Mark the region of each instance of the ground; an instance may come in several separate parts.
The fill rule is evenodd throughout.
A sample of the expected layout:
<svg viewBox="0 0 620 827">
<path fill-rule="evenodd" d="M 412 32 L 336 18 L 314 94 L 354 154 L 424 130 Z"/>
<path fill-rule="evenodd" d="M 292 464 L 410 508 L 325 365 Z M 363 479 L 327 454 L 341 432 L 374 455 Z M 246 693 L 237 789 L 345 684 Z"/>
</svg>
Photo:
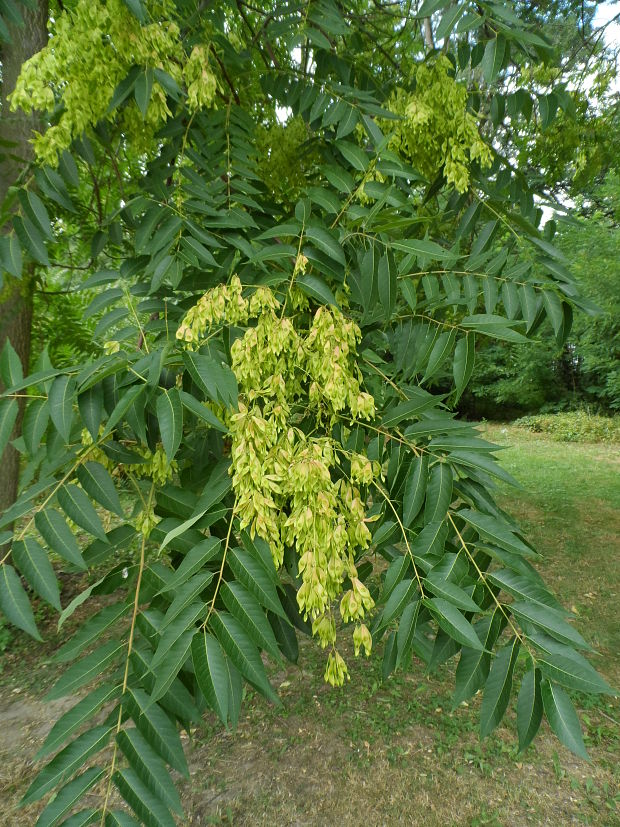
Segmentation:
<svg viewBox="0 0 620 827">
<path fill-rule="evenodd" d="M 190 734 L 189 753 L 191 780 L 180 784 L 188 825 L 269 825 L 299 827 L 416 825 L 461 827 L 588 824 L 609 827 L 620 824 L 620 706 L 615 699 L 576 699 L 592 763 L 577 759 L 557 742 L 546 726 L 524 754 L 517 755 L 513 705 L 502 726 L 482 743 L 478 733 L 478 698 L 452 711 L 453 663 L 429 677 L 420 662 L 383 683 L 377 659 L 351 661 L 351 683 L 340 691 L 322 683 L 322 656 L 311 643 L 302 645 L 299 665 L 272 674 L 285 706 L 279 711 L 248 691 L 238 729 L 230 733 L 208 715 L 202 728 Z M 577 616 L 579 627 L 599 653 L 595 664 L 613 686 L 620 687 L 620 627 L 617 608 L 620 596 L 620 452 L 616 446 L 560 444 L 511 426 L 486 426 L 492 441 L 511 446 L 502 454 L 504 466 L 525 486 L 521 491 L 502 489 L 501 503 L 515 515 L 544 557 L 540 570 Z M 37 806 L 19 811 L 16 805 L 36 771 L 33 756 L 53 722 L 73 701 L 44 702 L 42 697 L 57 671 L 49 659 L 57 642 L 52 626 L 45 648 L 18 636 L 6 648 L 0 680 L 0 778 L 2 825 L 18 827 L 35 823 Z"/>
</svg>

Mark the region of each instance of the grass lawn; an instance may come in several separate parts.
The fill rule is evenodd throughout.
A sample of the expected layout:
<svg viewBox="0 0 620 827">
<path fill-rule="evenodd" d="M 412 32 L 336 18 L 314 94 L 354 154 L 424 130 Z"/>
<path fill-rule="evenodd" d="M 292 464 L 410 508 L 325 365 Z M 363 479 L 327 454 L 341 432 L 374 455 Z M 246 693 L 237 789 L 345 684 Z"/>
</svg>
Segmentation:
<svg viewBox="0 0 620 827">
<path fill-rule="evenodd" d="M 560 745 L 545 726 L 524 755 L 517 755 L 514 705 L 500 728 L 482 743 L 478 734 L 478 697 L 452 711 L 453 662 L 429 677 L 420 662 L 382 683 L 379 658 L 349 660 L 351 684 L 338 691 L 322 683 L 323 657 L 312 643 L 302 643 L 299 664 L 272 674 L 285 706 L 279 712 L 249 690 L 237 732 L 227 732 L 210 715 L 201 730 L 191 734 L 190 759 L 191 781 L 181 785 L 188 824 L 327 827 L 334 825 L 411 825 L 479 827 L 486 825 L 620 825 L 620 706 L 616 699 L 587 700 L 576 698 L 592 763 L 579 760 Z M 580 629 L 600 654 L 595 664 L 613 685 L 620 688 L 620 450 L 615 446 L 558 443 L 517 428 L 494 425 L 485 428 L 492 441 L 509 446 L 503 454 L 504 465 L 524 486 L 523 490 L 501 489 L 500 502 L 520 520 L 524 530 L 543 555 L 542 573 L 580 620 Z M 16 636 L 6 651 L 0 681 L 0 784 L 1 824 L 14 827 L 35 823 L 36 806 L 19 812 L 14 806 L 35 773 L 31 759 L 54 719 L 72 703 L 68 700 L 46 704 L 40 698 L 56 673 L 48 658 L 57 642 L 52 632 L 45 647 Z"/>
</svg>

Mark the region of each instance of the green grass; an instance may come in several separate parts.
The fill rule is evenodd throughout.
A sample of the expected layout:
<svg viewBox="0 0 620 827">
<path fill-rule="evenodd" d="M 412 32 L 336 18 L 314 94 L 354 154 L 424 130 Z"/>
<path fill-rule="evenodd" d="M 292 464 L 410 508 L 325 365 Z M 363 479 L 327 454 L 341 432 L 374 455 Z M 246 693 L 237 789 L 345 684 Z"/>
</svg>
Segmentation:
<svg viewBox="0 0 620 827">
<path fill-rule="evenodd" d="M 211 715 L 191 737 L 190 756 L 191 781 L 182 785 L 187 825 L 262 825 L 408 825 L 476 827 L 585 824 L 609 827 L 620 825 L 619 708 L 617 700 L 576 698 L 592 763 L 580 761 L 561 746 L 546 727 L 523 755 L 517 755 L 514 702 L 501 726 L 483 742 L 479 740 L 478 699 L 452 710 L 453 662 L 428 676 L 419 660 L 383 683 L 379 658 L 357 659 L 346 652 L 352 679 L 345 688 L 333 690 L 322 682 L 324 655 L 312 642 L 302 641 L 299 664 L 271 673 L 284 703 L 279 711 L 248 689 L 237 732 L 226 731 Z M 504 466 L 525 486 L 521 490 L 500 489 L 500 502 L 519 519 L 524 530 L 543 555 L 541 571 L 578 618 L 579 628 L 597 649 L 596 665 L 614 686 L 620 686 L 618 607 L 620 592 L 620 451 L 606 445 L 560 444 L 517 428 L 491 425 L 485 428 L 493 442 L 512 446 L 502 452 Z M 0 726 L 0 790 L 8 778 L 3 811 L 7 827 L 33 823 L 36 808 L 17 813 L 13 807 L 34 773 L 30 760 L 58 710 L 43 703 L 40 695 L 55 671 L 42 647 L 16 642 L 7 647 L 0 705 L 0 724 L 8 706 L 24 713 L 9 719 L 15 729 Z"/>
</svg>

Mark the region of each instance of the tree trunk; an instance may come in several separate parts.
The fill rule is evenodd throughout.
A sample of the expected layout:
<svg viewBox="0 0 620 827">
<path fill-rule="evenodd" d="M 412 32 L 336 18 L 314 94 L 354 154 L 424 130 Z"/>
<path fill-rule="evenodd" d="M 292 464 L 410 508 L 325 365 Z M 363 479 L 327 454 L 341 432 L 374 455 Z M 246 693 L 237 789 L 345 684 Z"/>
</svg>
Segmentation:
<svg viewBox="0 0 620 827">
<path fill-rule="evenodd" d="M 20 4 L 24 24 L 21 28 L 8 23 L 11 43 L 3 43 L 0 49 L 0 59 L 2 66 L 2 81 L 0 93 L 0 142 L 11 142 L 10 146 L 0 144 L 2 152 L 0 156 L 0 205 L 4 200 L 10 187 L 16 183 L 25 167 L 32 159 L 32 148 L 29 142 L 33 129 L 38 126 L 36 116 L 10 110 L 8 98 L 14 87 L 22 65 L 26 60 L 44 47 L 47 41 L 48 0 L 40 0 L 35 10 L 31 10 Z M 33 271 L 26 266 L 21 280 L 16 280 L 5 273 L 0 295 L 0 353 L 8 339 L 20 357 L 25 375 L 29 368 L 32 314 Z M 19 477 L 19 453 L 9 444 L 0 459 L 0 515 L 13 504 L 17 496 Z M 20 399 L 19 413 L 12 438 L 19 436 L 24 409 L 25 399 Z M 0 232 L 7 232 L 10 227 L 1 227 Z"/>
</svg>

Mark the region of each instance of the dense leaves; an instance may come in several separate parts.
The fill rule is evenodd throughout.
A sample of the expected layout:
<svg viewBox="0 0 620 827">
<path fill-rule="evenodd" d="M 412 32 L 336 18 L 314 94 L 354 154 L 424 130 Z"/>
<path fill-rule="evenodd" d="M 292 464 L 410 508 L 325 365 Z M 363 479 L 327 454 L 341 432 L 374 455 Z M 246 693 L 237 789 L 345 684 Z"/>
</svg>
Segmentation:
<svg viewBox="0 0 620 827">
<path fill-rule="evenodd" d="M 83 3 L 61 15 L 58 47 L 40 58 L 56 74 L 44 90 L 28 69 L 21 87 L 58 106 L 66 131 L 52 125 L 38 145 L 43 160 L 35 174 L 39 195 L 25 190 L 13 221 L 16 236 L 0 246 L 3 269 L 16 275 L 19 247 L 34 262 L 47 262 L 66 216 L 75 213 L 82 176 L 121 149 L 128 160 L 121 191 L 105 208 L 86 268 L 97 353 L 68 367 L 42 363 L 24 380 L 7 344 L 1 358 L 0 437 L 10 440 L 20 391 L 32 393 L 19 446 L 26 464 L 20 496 L 0 524 L 18 523 L 0 575 L 0 606 L 11 622 L 38 638 L 29 591 L 61 610 L 57 571 L 88 569 L 95 581 L 62 612 L 61 622 L 94 594 L 114 596 L 58 652 L 59 661 L 73 661 L 49 694 L 52 699 L 93 688 L 53 727 L 41 757 L 57 752 L 34 780 L 24 801 L 36 801 L 59 786 L 40 823 L 54 823 L 103 777 L 142 824 L 173 824 L 180 804 L 167 768 L 189 775 L 179 730 L 196 723 L 205 704 L 227 725 L 236 726 L 245 682 L 276 704 L 268 663 L 298 658 L 297 632 L 313 634 L 328 649 L 325 679 L 341 686 L 349 671 L 335 643 L 352 622 L 356 655 L 384 642 L 383 675 L 409 666 L 412 652 L 432 667 L 458 654 L 455 703 L 482 689 L 481 732 L 486 736 L 500 723 L 511 699 L 518 658 L 529 666 L 519 690 L 517 728 L 522 749 L 533 739 L 544 713 L 560 740 L 584 754 L 576 713 L 564 688 L 590 692 L 611 691 L 578 649 L 589 648 L 533 568 L 536 553 L 493 499 L 493 477 L 511 481 L 495 460 L 495 447 L 452 412 L 473 374 L 482 342 L 523 343 L 542 325 L 562 342 L 582 301 L 550 235 L 542 233 L 534 187 L 484 141 L 477 125 L 486 119 L 485 94 L 512 62 L 523 68 L 554 58 L 549 43 L 509 5 L 425 2 L 416 16 L 404 17 L 396 45 L 391 9 L 362 3 L 359 15 L 324 0 L 304 10 L 224 6 L 185 18 L 185 3 L 94 4 L 113 45 L 123 19 L 136 35 L 136 53 L 115 56 L 91 41 Z M 112 60 L 117 84 L 93 124 L 68 91 L 96 78 L 105 60 Z M 532 95 L 519 86 L 511 111 L 516 122 L 536 108 L 546 127 L 571 96 Z M 269 134 L 268 154 L 296 166 L 281 172 L 291 187 L 274 186 L 273 167 L 259 155 Z M 438 57 L 421 38 L 419 20 L 429 16 L 447 56 Z M 133 823 L 126 811 L 111 811 L 107 795 L 95 812 L 105 823 Z M 434 87 L 467 126 L 461 133 L 427 92 Z M 82 78 L 71 60 L 73 48 L 83 48 L 90 60 Z M 458 73 L 480 66 L 478 85 L 468 89 Z M 293 129 L 265 128 L 283 110 Z M 413 140 L 422 127 L 429 134 L 423 153 Z M 62 42 L 71 21 L 77 46 Z M 94 727 L 93 718 L 104 708 L 105 723 Z M 94 755 L 99 764 L 77 775 Z M 377 31 L 370 40 L 361 18 Z"/>
</svg>

